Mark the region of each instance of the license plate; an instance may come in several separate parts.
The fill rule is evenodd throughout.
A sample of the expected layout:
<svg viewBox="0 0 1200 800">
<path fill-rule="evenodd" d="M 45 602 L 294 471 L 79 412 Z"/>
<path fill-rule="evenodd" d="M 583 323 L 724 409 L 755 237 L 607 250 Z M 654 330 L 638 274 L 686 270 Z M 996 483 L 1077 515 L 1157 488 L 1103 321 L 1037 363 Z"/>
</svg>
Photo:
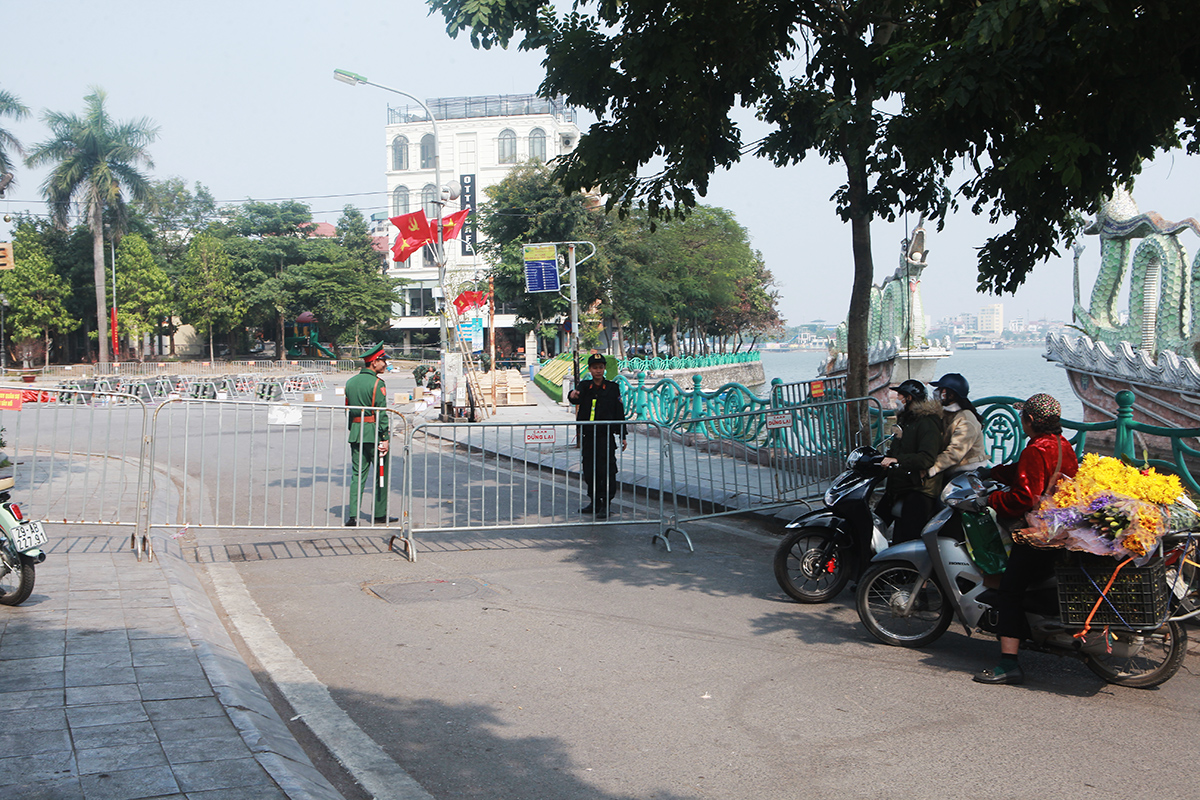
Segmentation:
<svg viewBox="0 0 1200 800">
<path fill-rule="evenodd" d="M 20 524 L 14 531 L 15 548 L 19 553 L 45 544 L 48 540 L 40 522 L 35 520 Z"/>
</svg>

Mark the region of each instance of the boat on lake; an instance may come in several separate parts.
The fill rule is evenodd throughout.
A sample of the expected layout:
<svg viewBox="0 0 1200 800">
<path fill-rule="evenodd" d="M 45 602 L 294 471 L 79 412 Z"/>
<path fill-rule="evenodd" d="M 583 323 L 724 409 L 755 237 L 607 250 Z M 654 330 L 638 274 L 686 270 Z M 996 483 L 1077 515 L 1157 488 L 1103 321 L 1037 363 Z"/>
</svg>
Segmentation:
<svg viewBox="0 0 1200 800">
<path fill-rule="evenodd" d="M 1131 195 L 1120 188 L 1104 204 L 1084 233 L 1099 236 L 1101 265 L 1087 309 L 1079 302 L 1079 263 L 1084 247 L 1075 246 L 1074 324 L 1086 335 L 1074 337 L 1051 333 L 1047 338 L 1045 358 L 1065 367 L 1071 387 L 1083 405 L 1085 422 L 1109 421 L 1116 417 L 1116 395 L 1123 390 L 1134 392 L 1133 414 L 1135 421 L 1163 427 L 1200 428 L 1200 367 L 1195 358 L 1195 331 L 1200 330 L 1200 303 L 1195 296 L 1195 287 L 1200 285 L 1200 256 L 1189 264 L 1181 237 L 1189 231 L 1200 236 L 1200 224 L 1193 218 L 1171 223 L 1156 213 L 1140 213 Z M 1118 300 L 1128 286 L 1128 313 L 1118 314 Z"/>
</svg>

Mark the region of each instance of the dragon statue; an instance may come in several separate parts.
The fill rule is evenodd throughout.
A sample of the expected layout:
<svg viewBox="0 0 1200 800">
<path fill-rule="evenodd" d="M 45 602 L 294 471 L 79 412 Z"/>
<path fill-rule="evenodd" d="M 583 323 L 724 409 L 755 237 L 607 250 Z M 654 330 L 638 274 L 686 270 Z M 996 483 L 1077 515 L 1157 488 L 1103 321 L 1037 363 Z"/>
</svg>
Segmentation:
<svg viewBox="0 0 1200 800">
<path fill-rule="evenodd" d="M 1186 251 L 1178 236 L 1189 229 L 1200 235 L 1200 224 L 1193 218 L 1171 223 L 1155 213 L 1140 213 L 1129 191 L 1119 188 L 1102 204 L 1096 219 L 1083 232 L 1100 236 L 1101 266 L 1091 294 L 1091 309 L 1085 309 L 1080 302 L 1079 260 L 1083 247 L 1076 245 L 1074 264 L 1074 314 L 1078 328 L 1095 342 L 1104 344 L 1111 350 L 1120 348 L 1122 342 L 1128 342 L 1136 349 L 1156 355 L 1168 351 L 1185 358 L 1195 355 L 1196 332 L 1200 330 L 1200 304 L 1195 299 L 1200 291 L 1200 256 L 1188 267 Z M 1128 275 L 1130 289 L 1127 321 L 1121 322 L 1117 312 L 1118 297 Z"/>
<path fill-rule="evenodd" d="M 921 276 L 927 265 L 928 251 L 924 248 L 925 234 L 922 216 L 911 238 L 903 240 L 898 268 L 879 285 L 871 286 L 868 332 L 869 361 L 874 362 L 880 357 L 893 358 L 899 351 L 919 348 L 926 343 L 925 337 L 926 327 L 919 288 Z M 836 330 L 832 356 L 841 356 L 847 352 L 847 322 L 842 322 Z"/>
</svg>

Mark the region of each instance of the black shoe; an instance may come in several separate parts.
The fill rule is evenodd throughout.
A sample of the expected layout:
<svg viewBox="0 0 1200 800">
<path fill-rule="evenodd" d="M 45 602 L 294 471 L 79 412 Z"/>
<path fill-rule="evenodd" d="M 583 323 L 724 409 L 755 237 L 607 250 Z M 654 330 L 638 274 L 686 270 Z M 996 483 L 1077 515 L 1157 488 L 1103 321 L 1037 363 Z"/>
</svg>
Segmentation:
<svg viewBox="0 0 1200 800">
<path fill-rule="evenodd" d="M 595 513 L 595 507 L 593 503 L 589 503 L 588 505 L 580 509 L 580 513 L 586 515 Z"/>
<path fill-rule="evenodd" d="M 595 510 L 594 515 L 594 519 L 606 519 L 608 516 L 608 509 L 605 507 L 600 507 Z"/>
<path fill-rule="evenodd" d="M 973 681 L 984 684 L 1018 685 L 1024 682 L 1024 674 L 1020 665 L 1008 670 L 986 669 L 973 676 Z"/>
<path fill-rule="evenodd" d="M 358 522 L 357 518 L 350 518 L 345 521 L 344 526 L 349 527 L 353 527 L 357 526 Z"/>
<path fill-rule="evenodd" d="M 379 516 L 374 518 L 374 522 L 377 524 L 398 522 L 400 518 L 392 516 Z"/>
</svg>

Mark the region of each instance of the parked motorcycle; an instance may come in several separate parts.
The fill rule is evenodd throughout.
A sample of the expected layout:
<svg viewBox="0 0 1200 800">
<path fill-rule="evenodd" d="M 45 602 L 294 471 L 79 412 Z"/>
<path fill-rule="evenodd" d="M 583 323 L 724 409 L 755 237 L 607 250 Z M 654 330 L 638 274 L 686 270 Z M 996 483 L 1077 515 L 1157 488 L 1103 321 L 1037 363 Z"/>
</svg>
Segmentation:
<svg viewBox="0 0 1200 800">
<path fill-rule="evenodd" d="M 791 597 L 802 603 L 825 603 L 841 592 L 851 578 L 858 575 L 868 562 L 869 555 L 862 555 L 864 551 L 879 552 L 889 545 L 880 522 L 871 511 L 870 500 L 887 473 L 879 463 L 884 456 L 873 447 L 865 446 L 850 451 L 846 460 L 846 470 L 837 477 L 824 494 L 824 507 L 801 515 L 785 526 L 790 532 L 785 535 L 774 556 L 774 574 L 781 588 Z"/>
<path fill-rule="evenodd" d="M 893 546 L 879 553 L 858 584 L 856 601 L 859 617 L 870 633 L 886 645 L 920 648 L 941 637 L 956 616 L 970 634 L 973 630 L 995 632 L 996 619 L 981 570 L 974 564 L 963 541 L 939 534 L 954 516 L 979 507 L 981 499 L 998 485 L 985 486 L 972 472 L 952 477 L 941 495 L 945 505 L 924 528 L 920 539 Z M 1167 618 L 1138 629 L 1110 624 L 1096 624 L 1083 636 L 1084 625 L 1065 623 L 1060 616 L 1057 583 L 1053 578 L 1027 592 L 1025 606 L 1033 640 L 1025 645 L 1029 649 L 1083 659 L 1092 671 L 1108 683 L 1145 688 L 1163 683 L 1176 673 L 1186 652 L 1187 633 L 1179 621 L 1190 614 L 1176 616 L 1179 605 L 1173 602 Z M 1194 538 L 1185 536 L 1184 553 L 1194 552 Z M 1176 535 L 1163 544 L 1173 552 L 1179 546 Z M 1190 589 L 1175 593 L 1182 598 Z"/>
<path fill-rule="evenodd" d="M 4 532 L 0 540 L 0 604 L 14 606 L 24 602 L 32 592 L 35 580 L 35 565 L 44 562 L 46 556 L 40 547 L 48 541 L 40 521 L 25 519 L 18 505 L 10 501 L 10 495 L 6 490 L 12 486 L 12 478 L 7 478 L 0 482 L 0 531 Z"/>
</svg>

